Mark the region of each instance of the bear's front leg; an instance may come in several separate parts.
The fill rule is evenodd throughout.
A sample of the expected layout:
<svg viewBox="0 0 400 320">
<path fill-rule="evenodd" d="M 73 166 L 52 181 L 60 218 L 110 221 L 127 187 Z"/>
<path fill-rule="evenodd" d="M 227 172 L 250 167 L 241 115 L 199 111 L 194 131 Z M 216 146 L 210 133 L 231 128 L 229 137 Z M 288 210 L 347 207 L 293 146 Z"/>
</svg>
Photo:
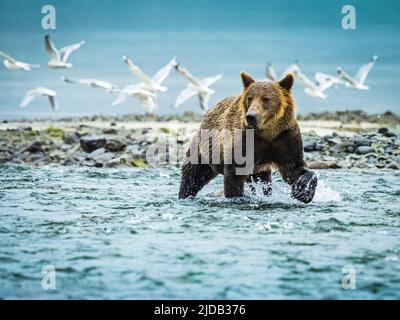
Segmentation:
<svg viewBox="0 0 400 320">
<path fill-rule="evenodd" d="M 292 185 L 292 197 L 296 199 L 305 203 L 311 202 L 314 196 L 318 181 L 317 177 L 314 172 L 307 169 L 305 169 L 306 171 L 295 180 Z"/>
<path fill-rule="evenodd" d="M 224 168 L 224 193 L 225 197 L 229 198 L 232 197 L 239 197 L 244 195 L 244 190 L 245 176 L 241 175 L 236 175 L 236 171 L 234 166 L 232 165 L 226 165 Z"/>
<path fill-rule="evenodd" d="M 291 196 L 296 199 L 305 203 L 311 202 L 314 196 L 318 181 L 317 177 L 314 172 L 303 166 L 296 168 L 292 168 L 288 167 L 281 167 L 280 171 L 285 181 L 290 184 L 292 189 Z"/>
</svg>

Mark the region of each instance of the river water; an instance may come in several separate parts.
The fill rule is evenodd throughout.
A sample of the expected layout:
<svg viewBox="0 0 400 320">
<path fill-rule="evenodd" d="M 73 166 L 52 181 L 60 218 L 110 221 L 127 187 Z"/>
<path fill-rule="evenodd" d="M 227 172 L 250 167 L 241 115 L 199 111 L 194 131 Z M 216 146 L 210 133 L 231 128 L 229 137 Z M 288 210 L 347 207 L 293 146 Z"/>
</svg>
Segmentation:
<svg viewBox="0 0 400 320">
<path fill-rule="evenodd" d="M 138 169 L 100 169 L 68 167 L 33 168 L 25 166 L 3 165 L 0 170 L 0 298 L 55 299 L 99 299 L 104 298 L 127 299 L 198 299 L 248 299 L 252 298 L 317 299 L 373 299 L 400 298 L 400 212 L 398 204 L 400 196 L 399 173 L 391 171 L 384 172 L 331 170 L 317 172 L 320 181 L 314 202 L 305 205 L 289 198 L 287 187 L 278 176 L 274 177 L 273 195 L 267 198 L 260 195 L 247 195 L 243 200 L 226 200 L 221 195 L 222 178 L 217 178 L 193 200 L 177 200 L 180 175 L 179 168 L 169 167 L 148 170 Z M 55 268 L 55 290 L 45 290 L 42 286 L 43 277 L 42 268 L 49 265 Z M 355 289 L 342 289 L 342 278 L 350 276 Z"/>
</svg>

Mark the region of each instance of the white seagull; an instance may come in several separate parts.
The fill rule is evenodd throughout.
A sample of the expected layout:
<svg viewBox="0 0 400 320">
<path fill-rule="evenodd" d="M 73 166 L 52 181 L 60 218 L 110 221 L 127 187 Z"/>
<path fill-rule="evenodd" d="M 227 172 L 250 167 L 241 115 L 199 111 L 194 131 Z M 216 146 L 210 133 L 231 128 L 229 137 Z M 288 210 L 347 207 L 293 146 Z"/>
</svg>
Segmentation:
<svg viewBox="0 0 400 320">
<path fill-rule="evenodd" d="M 56 92 L 45 87 L 37 87 L 37 88 L 27 91 L 21 103 L 20 104 L 21 109 L 25 107 L 29 104 L 38 96 L 47 96 L 50 104 L 53 110 L 53 111 L 57 111 L 59 109 L 58 105 L 57 96 Z"/>
<path fill-rule="evenodd" d="M 343 68 L 339 67 L 337 69 L 340 78 L 343 80 L 346 87 L 352 88 L 360 90 L 369 90 L 368 86 L 364 84 L 368 74 L 378 59 L 378 55 L 373 55 L 372 57 L 368 63 L 363 65 L 358 71 L 355 77 L 353 78 L 345 72 Z"/>
<path fill-rule="evenodd" d="M 37 64 L 31 64 L 24 62 L 18 61 L 13 58 L 9 55 L 1 51 L 0 52 L 0 58 L 3 59 L 3 62 L 6 68 L 12 70 L 20 70 L 31 71 L 32 68 L 38 68 L 41 67 Z"/>
<path fill-rule="evenodd" d="M 73 65 L 71 63 L 67 62 L 68 58 L 72 52 L 82 47 L 86 43 L 83 40 L 77 43 L 64 47 L 60 49 L 57 49 L 51 40 L 49 35 L 45 35 L 45 47 L 51 56 L 51 58 L 48 62 L 48 66 L 55 69 L 68 68 L 72 68 Z"/>
<path fill-rule="evenodd" d="M 268 62 L 266 66 L 265 73 L 266 73 L 266 77 L 270 80 L 272 81 L 276 81 L 277 80 L 277 76 L 275 71 L 270 62 Z"/>
<path fill-rule="evenodd" d="M 175 108 L 182 104 L 187 100 L 193 96 L 197 94 L 199 99 L 201 109 L 204 111 L 208 111 L 208 104 L 210 96 L 216 92 L 208 87 L 223 77 L 223 73 L 214 76 L 198 79 L 191 75 L 188 70 L 184 68 L 177 64 L 175 68 L 178 72 L 180 74 L 189 82 L 186 88 L 182 90 L 176 99 L 174 105 Z"/>
<path fill-rule="evenodd" d="M 71 79 L 64 76 L 60 78 L 63 81 L 70 84 L 80 84 L 89 86 L 93 88 L 100 88 L 104 89 L 108 92 L 112 92 L 117 91 L 118 87 L 108 82 L 100 80 L 94 79 Z"/>
<path fill-rule="evenodd" d="M 124 61 L 127 65 L 129 69 L 141 82 L 142 87 L 147 90 L 153 92 L 163 92 L 167 91 L 167 87 L 162 86 L 162 82 L 167 78 L 171 71 L 177 64 L 175 57 L 166 65 L 162 68 L 151 78 L 147 75 L 136 65 L 135 65 L 131 59 L 124 55 L 123 58 Z"/>
<path fill-rule="evenodd" d="M 315 82 L 309 79 L 306 75 L 302 73 L 300 69 L 299 70 L 294 72 L 294 73 L 304 88 L 304 92 L 309 95 L 315 97 L 325 100 L 329 96 L 324 92 L 332 86 L 343 83 L 341 79 L 330 75 L 318 72 L 315 75 Z"/>
<path fill-rule="evenodd" d="M 298 64 L 297 59 L 293 64 L 289 65 L 284 71 L 279 79 L 278 78 L 275 71 L 270 62 L 267 63 L 265 71 L 266 76 L 269 80 L 273 81 L 277 81 L 280 79 L 284 78 L 287 74 L 291 73 L 294 74 L 298 71 L 300 70 Z"/>
<path fill-rule="evenodd" d="M 129 96 L 137 98 L 142 105 L 151 113 L 156 109 L 156 105 L 155 101 L 156 95 L 152 92 L 143 88 L 141 84 L 136 84 L 127 86 L 122 89 L 116 89 L 113 91 L 118 93 L 116 100 L 112 104 L 114 107 L 125 102 L 126 98 Z"/>
</svg>

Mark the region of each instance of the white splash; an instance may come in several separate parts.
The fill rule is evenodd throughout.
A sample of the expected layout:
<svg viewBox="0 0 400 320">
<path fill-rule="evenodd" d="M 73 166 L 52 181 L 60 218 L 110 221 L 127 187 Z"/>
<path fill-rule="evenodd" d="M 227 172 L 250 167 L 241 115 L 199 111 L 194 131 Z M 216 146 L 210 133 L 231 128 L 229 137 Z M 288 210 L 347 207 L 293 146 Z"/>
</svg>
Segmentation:
<svg viewBox="0 0 400 320">
<path fill-rule="evenodd" d="M 266 185 L 262 183 L 257 183 L 253 182 L 249 184 L 255 188 L 256 194 L 252 194 L 248 186 L 246 190 L 246 195 L 250 198 L 251 202 L 259 203 L 260 202 L 276 203 L 293 204 L 297 204 L 301 203 L 290 196 L 291 191 L 289 186 L 281 180 L 274 180 L 272 184 L 272 192 L 270 196 L 265 196 L 263 193 L 263 187 Z M 340 202 L 342 201 L 341 197 L 339 193 L 333 190 L 322 181 L 319 179 L 314 198 L 312 202 L 315 203 Z"/>
</svg>

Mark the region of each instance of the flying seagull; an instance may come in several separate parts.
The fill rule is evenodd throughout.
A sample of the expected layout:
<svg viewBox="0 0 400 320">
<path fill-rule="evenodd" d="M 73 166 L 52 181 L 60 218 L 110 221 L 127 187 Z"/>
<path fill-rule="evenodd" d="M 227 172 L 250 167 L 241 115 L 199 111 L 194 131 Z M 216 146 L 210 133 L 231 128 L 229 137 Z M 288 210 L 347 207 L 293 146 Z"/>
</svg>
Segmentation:
<svg viewBox="0 0 400 320">
<path fill-rule="evenodd" d="M 182 90 L 176 99 L 174 105 L 175 108 L 182 104 L 187 100 L 193 96 L 198 95 L 200 106 L 203 111 L 208 111 L 208 104 L 210 96 L 216 92 L 208 87 L 223 77 L 223 73 L 214 76 L 198 79 L 191 75 L 188 70 L 184 68 L 177 64 L 175 67 L 179 74 L 183 76 L 189 82 L 186 88 Z"/>
<path fill-rule="evenodd" d="M 369 86 L 368 86 L 364 84 L 367 77 L 370 71 L 378 59 L 378 55 L 373 55 L 369 62 L 361 67 L 354 78 L 345 72 L 343 68 L 339 67 L 337 69 L 340 78 L 343 80 L 346 87 L 352 88 L 360 90 L 369 90 Z"/>
<path fill-rule="evenodd" d="M 23 108 L 30 104 L 36 97 L 41 96 L 47 96 L 50 104 L 53 110 L 53 111 L 57 111 L 59 109 L 58 105 L 57 96 L 56 92 L 45 87 L 37 87 L 37 88 L 27 91 L 21 103 L 20 102 L 20 107 Z"/>
<path fill-rule="evenodd" d="M 143 88 L 149 91 L 154 92 L 163 92 L 167 91 L 167 87 L 162 86 L 162 82 L 167 78 L 171 71 L 177 64 L 175 57 L 166 65 L 162 68 L 151 78 L 147 75 L 136 65 L 135 65 L 131 59 L 124 55 L 123 58 L 124 61 L 127 65 L 129 69 L 141 82 Z"/>
<path fill-rule="evenodd" d="M 104 89 L 108 92 L 112 92 L 118 89 L 117 87 L 110 83 L 101 80 L 93 79 L 71 79 L 64 76 L 60 78 L 62 79 L 61 80 L 67 83 L 74 84 L 80 84 L 89 86 L 93 88 L 100 88 Z"/>
<path fill-rule="evenodd" d="M 296 59 L 296 61 L 287 67 L 284 71 L 279 79 L 278 78 L 275 71 L 270 62 L 267 63 L 265 71 L 266 76 L 269 80 L 273 81 L 277 81 L 283 78 L 288 74 L 290 73 L 295 74 L 297 70 L 298 71 L 300 70 L 298 65 L 298 61 Z"/>
<path fill-rule="evenodd" d="M 77 43 L 64 47 L 60 49 L 57 49 L 51 40 L 49 35 L 45 35 L 45 47 L 51 56 L 51 58 L 48 62 L 48 66 L 55 69 L 68 68 L 72 68 L 73 65 L 71 63 L 67 62 L 68 58 L 72 52 L 82 47 L 86 43 L 83 40 Z"/>
<path fill-rule="evenodd" d="M 328 89 L 333 85 L 342 84 L 342 80 L 337 77 L 332 76 L 324 73 L 318 72 L 315 75 L 315 82 L 311 80 L 300 70 L 294 72 L 294 73 L 304 88 L 304 92 L 309 95 L 315 97 L 325 100 L 329 96 L 324 92 Z"/>
<path fill-rule="evenodd" d="M 156 95 L 152 92 L 143 88 L 140 84 L 136 84 L 127 86 L 122 89 L 116 89 L 113 91 L 118 93 L 116 100 L 112 104 L 114 107 L 125 102 L 126 98 L 129 96 L 137 98 L 142 105 L 148 110 L 146 111 L 152 112 L 156 109 L 156 105 L 155 101 Z"/>
<path fill-rule="evenodd" d="M 270 62 L 268 62 L 266 66 L 266 71 L 265 69 L 266 76 L 269 80 L 274 81 L 278 80 L 277 79 L 277 76 L 275 71 Z"/>
<path fill-rule="evenodd" d="M 3 59 L 3 62 L 6 68 L 12 70 L 20 70 L 31 71 L 32 68 L 37 68 L 41 67 L 37 64 L 31 64 L 19 61 L 16 60 L 7 54 L 1 51 L 0 52 L 0 58 Z"/>
</svg>

